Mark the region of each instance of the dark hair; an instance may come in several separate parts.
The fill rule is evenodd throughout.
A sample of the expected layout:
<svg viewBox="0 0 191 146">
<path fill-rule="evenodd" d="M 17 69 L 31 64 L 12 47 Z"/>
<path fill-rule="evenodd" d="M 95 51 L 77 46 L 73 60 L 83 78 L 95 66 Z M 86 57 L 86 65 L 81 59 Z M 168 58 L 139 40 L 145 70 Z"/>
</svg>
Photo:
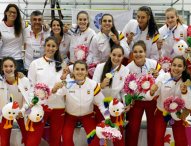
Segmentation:
<svg viewBox="0 0 191 146">
<path fill-rule="evenodd" d="M 103 15 L 102 14 L 101 22 L 102 24 L 103 17 L 106 16 L 110 16 L 112 19 L 112 25 L 113 25 L 111 29 L 111 32 L 113 32 L 119 41 L 119 34 L 114 24 L 114 19 L 112 15 L 111 14 L 107 14 L 107 13 Z M 115 44 L 111 38 L 109 42 L 110 43 L 110 47 L 111 47 Z"/>
<path fill-rule="evenodd" d="M 165 14 L 168 12 L 174 11 L 175 15 L 179 18 L 177 20 L 181 25 L 184 24 L 183 20 L 182 20 L 177 11 L 175 8 L 168 8 L 165 12 Z"/>
<path fill-rule="evenodd" d="M 14 33 L 16 37 L 20 37 L 20 36 L 22 32 L 23 27 L 22 24 L 22 20 L 21 16 L 20 11 L 17 5 L 13 4 L 9 4 L 6 8 L 4 12 L 4 16 L 3 21 L 7 22 L 7 17 L 6 12 L 8 12 L 11 7 L 14 7 L 16 9 L 17 13 L 17 17 L 14 22 L 14 27 L 15 33 Z"/>
<path fill-rule="evenodd" d="M 140 7 L 138 11 L 142 11 L 146 12 L 149 17 L 150 15 L 150 19 L 148 21 L 148 35 L 150 38 L 154 37 L 157 32 L 158 34 L 158 30 L 153 14 L 151 8 L 146 6 L 141 6 L 143 7 Z"/>
<path fill-rule="evenodd" d="M 111 57 L 109 55 L 109 57 L 105 64 L 103 68 L 103 71 L 101 77 L 100 82 L 104 82 L 103 81 L 106 76 L 106 73 L 109 73 L 111 71 L 112 65 Z M 114 51 L 112 50 L 119 49 L 121 50 L 123 55 L 124 55 L 124 51 L 123 47 L 122 47 L 119 45 L 113 45 L 111 48 L 111 53 Z M 111 87 L 112 83 L 112 78 L 111 78 L 109 83 L 109 87 Z"/>
<path fill-rule="evenodd" d="M 56 66 L 55 65 L 56 71 L 59 71 L 63 68 L 61 67 L 56 67 L 59 66 L 61 62 L 62 64 L 63 58 L 62 60 L 61 54 L 59 50 L 59 44 L 57 38 L 53 36 L 51 36 L 45 39 L 45 45 L 46 47 L 46 43 L 50 40 L 53 40 L 56 44 L 58 48 L 55 53 L 54 56 L 54 60 L 58 61 L 60 62 L 56 62 Z"/>
<path fill-rule="evenodd" d="M 77 21 L 78 19 L 80 14 L 85 14 L 87 16 L 88 22 L 87 27 L 89 27 L 90 23 L 89 16 L 87 12 L 85 11 L 80 11 L 79 13 L 78 11 L 77 17 Z M 79 27 L 79 25 L 77 25 L 77 27 L 75 31 L 76 33 Z"/>
<path fill-rule="evenodd" d="M 39 10 L 36 10 L 32 12 L 30 16 L 30 19 L 32 19 L 32 16 L 37 16 L 41 15 L 43 17 L 42 11 L 41 13 Z"/>
<path fill-rule="evenodd" d="M 51 22 L 50 26 L 52 27 L 54 21 L 58 21 L 61 29 L 60 36 L 63 36 L 64 34 L 63 27 L 63 23 L 60 19 L 54 18 Z M 54 33 L 52 29 L 51 32 L 50 32 L 53 37 L 54 35 Z"/>
<path fill-rule="evenodd" d="M 4 75 L 4 71 L 2 70 L 3 66 L 3 63 L 7 60 L 11 60 L 13 62 L 16 69 L 14 72 L 15 80 L 17 76 L 18 71 L 17 73 L 17 65 L 16 60 L 12 57 L 3 57 L 2 61 L 1 62 L 1 75 Z"/>
<path fill-rule="evenodd" d="M 187 64 L 186 63 L 186 59 L 182 56 L 177 56 L 173 58 L 172 62 L 172 64 L 175 59 L 179 59 L 183 61 L 184 68 L 185 67 L 186 67 L 184 71 L 182 73 L 182 78 L 183 82 L 186 82 L 187 79 L 190 79 L 191 81 L 191 76 L 189 71 L 188 68 Z"/>
<path fill-rule="evenodd" d="M 74 69 L 76 64 L 81 64 L 85 65 L 86 70 L 88 70 L 88 66 L 86 62 L 82 60 L 79 60 L 75 61 L 75 62 L 73 66 L 73 70 Z"/>
<path fill-rule="evenodd" d="M 141 46 L 146 53 L 146 45 L 143 40 L 138 40 L 140 41 L 135 42 L 132 48 L 134 49 L 134 47 L 139 46 Z"/>
</svg>

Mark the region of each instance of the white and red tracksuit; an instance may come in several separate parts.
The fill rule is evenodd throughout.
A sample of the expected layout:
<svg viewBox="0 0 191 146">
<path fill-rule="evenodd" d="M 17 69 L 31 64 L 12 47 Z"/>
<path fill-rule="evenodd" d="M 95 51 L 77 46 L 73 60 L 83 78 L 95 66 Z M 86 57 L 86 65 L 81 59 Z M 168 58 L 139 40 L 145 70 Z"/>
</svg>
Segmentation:
<svg viewBox="0 0 191 146">
<path fill-rule="evenodd" d="M 88 78 L 85 78 L 85 80 L 82 85 L 80 85 L 76 83 L 69 89 L 65 87 L 62 88 L 58 90 L 55 94 L 56 98 L 59 98 L 65 95 L 66 95 L 66 114 L 64 127 L 62 135 L 62 137 L 64 145 L 69 146 L 74 146 L 73 139 L 73 135 L 75 127 L 77 121 L 81 121 L 86 132 L 88 134 L 97 127 L 95 116 L 93 112 L 93 102 L 97 104 L 102 114 L 106 111 L 106 110 L 103 103 L 104 96 L 103 95 L 100 91 L 100 86 L 94 81 Z M 99 144 L 99 140 L 96 136 L 89 146 L 98 146 Z M 108 115 L 104 115 L 105 119 L 110 118 L 109 113 Z M 74 79 L 68 78 L 67 81 L 74 81 Z"/>
<path fill-rule="evenodd" d="M 191 88 L 187 87 L 187 91 L 185 94 L 181 93 L 180 89 L 180 85 L 183 81 L 182 82 L 181 76 L 178 81 L 172 80 L 165 84 L 164 82 L 163 84 L 153 96 L 158 95 L 159 95 L 159 98 L 157 100 L 157 107 L 154 118 L 155 130 L 155 142 L 154 146 L 164 146 L 164 138 L 166 130 L 167 124 L 166 120 L 165 122 L 164 120 L 163 111 L 165 111 L 164 106 L 164 101 L 170 96 L 176 97 L 177 96 L 185 101 L 185 108 L 190 109 L 191 109 L 191 94 L 190 89 Z M 172 126 L 173 134 L 176 146 L 188 146 L 188 144 L 185 127 L 182 120 L 178 121 L 175 121 L 174 125 L 173 123 Z M 162 74 L 156 79 L 156 83 L 159 81 L 167 81 L 167 80 L 172 78 L 170 73 L 164 73 L 166 74 Z"/>
<path fill-rule="evenodd" d="M 4 81 L 0 81 L 0 92 L 1 98 L 0 109 L 2 109 L 10 100 L 10 94 L 14 95 L 13 96 L 13 100 L 18 102 L 20 110 L 24 116 L 25 111 L 28 107 L 28 106 L 25 99 L 31 99 L 31 97 L 33 94 L 31 96 L 30 87 L 30 83 L 28 78 L 25 77 L 21 79 L 17 78 L 17 80 L 12 84 L 11 84 L 5 79 L 2 80 Z M 12 128 L 6 129 L 3 128 L 6 122 L 6 120 L 1 114 L 0 119 L 0 135 L 1 143 L 0 141 L 1 146 L 10 146 L 10 140 L 11 132 Z M 20 118 L 16 120 L 20 128 L 22 136 L 22 141 L 20 142 L 26 144 L 26 135 L 27 131 L 25 129 L 24 118 Z"/>
<path fill-rule="evenodd" d="M 48 106 L 53 110 L 45 109 L 44 108 L 45 113 L 43 118 L 44 122 L 41 122 L 33 123 L 34 132 L 28 131 L 27 134 L 27 139 L 26 146 L 38 146 L 40 143 L 46 121 L 49 119 L 50 131 L 50 138 L 49 145 L 52 146 L 59 146 L 61 141 L 61 136 L 63 128 L 65 116 L 65 105 L 64 101 L 60 98 L 54 99 L 49 98 L 47 102 L 48 102 Z M 60 82 L 60 78 L 62 74 L 62 69 L 58 72 L 56 71 L 54 62 L 49 62 L 46 57 L 45 54 L 43 57 L 35 60 L 31 63 L 28 74 L 28 77 L 31 81 L 34 86 L 38 83 L 43 83 L 49 86 L 49 87 L 51 91 L 56 82 Z"/>
<path fill-rule="evenodd" d="M 118 69 L 113 73 L 112 84 L 111 88 L 107 86 L 103 89 L 101 89 L 102 92 L 105 97 L 108 97 L 117 98 L 119 101 L 124 102 L 124 95 L 125 97 L 123 90 L 124 83 L 125 79 L 129 73 L 129 69 L 122 65 L 120 65 Z M 93 80 L 94 80 L 99 83 L 102 81 L 100 81 L 103 70 L 105 63 L 100 63 L 102 64 L 98 64 L 96 68 L 93 76 Z M 117 140 L 113 142 L 114 146 L 120 145 L 121 146 L 125 146 L 123 132 L 123 128 L 121 124 L 119 127 L 122 135 L 122 139 L 121 140 Z M 102 115 L 99 111 L 96 105 L 94 106 L 94 110 L 96 113 L 96 119 L 97 123 L 101 123 L 102 119 L 103 121 L 104 119 Z M 114 124 L 116 121 L 116 117 L 110 116 L 111 118 L 111 120 Z M 123 120 L 123 115 L 122 118 Z"/>
<path fill-rule="evenodd" d="M 126 132 L 126 146 L 137 146 L 138 144 L 138 139 L 140 128 L 142 116 L 144 111 L 146 112 L 147 120 L 147 140 L 148 146 L 155 146 L 154 143 L 154 138 L 155 134 L 154 129 L 154 112 L 156 108 L 156 100 L 149 96 L 150 92 L 149 90 L 146 94 L 143 93 L 139 94 L 145 97 L 145 98 L 140 101 L 136 101 L 132 108 L 130 109 L 129 114 L 129 123 Z M 130 73 L 134 73 L 138 79 L 141 75 L 148 74 L 148 71 L 144 68 L 146 67 L 138 67 L 133 60 L 131 63 L 127 65 L 127 67 L 130 71 Z M 146 58 L 145 61 L 145 63 L 149 71 L 151 67 L 152 68 L 159 70 L 159 73 L 164 73 L 160 66 L 155 60 Z"/>
</svg>

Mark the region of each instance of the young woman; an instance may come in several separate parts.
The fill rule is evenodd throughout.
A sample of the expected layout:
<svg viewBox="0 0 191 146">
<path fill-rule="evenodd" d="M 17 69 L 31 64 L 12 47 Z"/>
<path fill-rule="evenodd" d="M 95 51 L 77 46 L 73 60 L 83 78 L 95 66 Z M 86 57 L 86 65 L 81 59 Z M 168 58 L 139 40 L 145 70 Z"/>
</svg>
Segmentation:
<svg viewBox="0 0 191 146">
<path fill-rule="evenodd" d="M 122 65 L 121 63 L 123 59 L 124 55 L 124 51 L 122 47 L 119 45 L 113 45 L 111 49 L 111 52 L 109 57 L 106 63 L 102 63 L 97 66 L 93 76 L 93 80 L 94 80 L 100 84 L 101 90 L 104 96 L 107 97 L 117 98 L 119 101 L 124 102 L 124 96 L 125 96 L 123 91 L 124 81 L 127 76 L 129 73 L 129 69 Z M 103 117 L 99 111 L 99 110 L 96 105 L 94 109 L 94 110 L 96 113 L 96 117 L 97 123 L 101 123 L 102 120 L 104 120 Z M 113 143 L 115 146 L 119 145 L 121 146 L 125 146 L 124 139 L 124 137 L 121 138 L 123 139 L 114 141 Z M 111 70 L 116 69 L 113 74 L 113 77 L 110 79 L 105 76 L 107 72 L 108 73 L 110 73 Z M 112 117 L 111 115 L 111 119 L 114 124 L 116 121 L 116 117 Z M 120 130 L 123 137 L 123 129 L 122 125 L 120 125 Z M 130 105 L 128 108 L 127 106 L 126 112 L 130 109 Z"/>
<path fill-rule="evenodd" d="M 187 25 L 183 24 L 183 22 L 178 14 L 176 9 L 174 8 L 168 8 L 165 13 L 166 19 L 166 24 L 159 29 L 159 32 L 160 36 L 158 42 L 157 40 L 157 45 L 161 55 L 163 57 L 167 56 L 168 57 L 171 59 L 173 59 L 176 55 L 174 54 L 170 55 L 172 48 L 174 42 L 175 42 L 174 38 L 178 38 L 184 40 L 186 43 L 187 41 Z M 167 32 L 171 32 L 170 33 L 166 39 L 163 38 L 167 35 Z M 191 49 L 186 48 L 186 53 L 191 50 Z"/>
<path fill-rule="evenodd" d="M 110 14 L 104 14 L 101 19 L 101 22 L 102 30 L 97 34 L 93 37 L 92 42 L 90 46 L 90 49 L 89 54 L 87 58 L 87 62 L 88 64 L 93 63 L 100 63 L 106 62 L 110 54 L 111 50 L 111 48 L 114 44 L 123 46 L 124 52 L 124 56 L 127 58 L 129 55 L 130 50 L 123 36 L 123 34 L 118 32 L 114 24 L 114 20 L 112 15 Z"/>
<path fill-rule="evenodd" d="M 69 59 L 67 55 L 69 50 L 70 42 L 70 38 L 68 34 L 66 33 L 64 33 L 63 26 L 63 24 L 61 20 L 56 18 L 52 20 L 50 25 L 51 27 L 51 35 L 57 38 L 57 39 L 59 43 L 59 49 L 64 62 L 67 62 L 65 63 L 69 62 Z"/>
<path fill-rule="evenodd" d="M 136 41 L 142 40 L 144 41 L 146 45 L 147 51 L 146 57 L 158 61 L 159 57 L 159 55 L 157 45 L 156 43 L 159 37 L 158 31 L 151 8 L 146 6 L 141 6 L 143 7 L 140 7 L 137 13 L 137 20 L 131 20 L 128 22 L 123 30 L 123 35 L 127 37 L 127 42 L 131 49 L 133 45 Z"/>
<path fill-rule="evenodd" d="M 164 146 L 164 138 L 167 125 L 167 122 L 164 121 L 163 111 L 165 111 L 164 106 L 164 102 L 169 96 L 173 95 L 173 98 L 177 96 L 185 101 L 185 106 L 180 116 L 177 117 L 180 119 L 185 119 L 188 115 L 190 112 L 191 107 L 191 103 L 190 88 L 186 86 L 186 80 L 189 79 L 191 80 L 191 77 L 187 67 L 185 58 L 181 56 L 177 56 L 173 58 L 173 59 L 171 67 L 171 73 L 167 73 L 159 75 L 160 76 L 156 79 L 156 83 L 160 81 L 163 82 L 164 80 L 164 82 L 168 81 L 167 84 L 163 83 L 161 87 L 157 87 L 159 86 L 156 84 L 152 86 L 156 86 L 150 92 L 151 95 L 155 95 L 159 94 L 159 98 L 157 100 L 157 107 L 154 118 L 155 130 L 155 146 Z M 175 122 L 172 126 L 173 134 L 176 146 L 187 146 L 188 144 L 185 128 L 185 127 L 182 120 L 178 120 L 180 121 L 175 121 Z"/>
<path fill-rule="evenodd" d="M 69 82 L 73 82 L 57 91 L 58 88 L 53 88 L 52 92 L 56 94 L 56 98 L 59 98 L 65 95 L 66 95 L 66 111 L 64 128 L 63 130 L 62 137 L 64 145 L 70 146 L 74 146 L 73 139 L 73 135 L 75 127 L 77 121 L 81 121 L 86 132 L 88 134 L 97 126 L 96 121 L 93 110 L 93 102 L 97 104 L 102 114 L 106 111 L 106 110 L 103 103 L 104 96 L 103 95 L 100 91 L 101 91 L 100 86 L 94 81 L 86 77 L 88 73 L 87 69 L 88 69 L 87 65 L 84 61 L 80 60 L 79 60 L 74 63 L 73 68 L 73 73 L 74 77 L 72 78 L 67 78 L 66 81 Z M 99 141 L 97 137 L 95 137 L 93 141 L 89 145 L 95 146 L 99 146 Z M 68 73 L 63 72 L 63 78 L 65 74 L 65 78 L 66 77 Z M 110 117 L 108 116 L 110 115 L 104 115 L 105 119 Z"/>
<path fill-rule="evenodd" d="M 129 115 L 129 122 L 126 133 L 126 146 L 137 146 L 138 144 L 138 139 L 140 128 L 142 116 L 144 111 L 146 112 L 147 120 L 147 140 L 148 146 L 154 146 L 154 133 L 155 135 L 154 128 L 154 112 L 156 108 L 156 100 L 151 100 L 154 98 L 150 98 L 146 92 L 146 94 L 142 92 L 142 93 L 139 94 L 145 97 L 140 101 L 136 101 L 131 109 L 130 108 Z M 155 69 L 154 73 L 152 74 L 154 78 L 158 78 L 159 73 L 164 73 L 159 64 L 155 60 L 146 58 L 147 51 L 146 48 L 146 44 L 142 41 L 140 40 L 133 45 L 133 59 L 134 59 L 131 63 L 127 65 L 127 67 L 131 73 L 135 74 L 137 78 L 138 78 L 145 74 L 150 74 L 147 72 L 149 72 L 151 68 Z"/>
<path fill-rule="evenodd" d="M 58 66 L 61 64 L 58 62 L 62 62 L 62 59 L 60 54 L 58 41 L 55 37 L 51 36 L 45 40 L 45 48 L 46 54 L 41 58 L 35 60 L 31 63 L 28 74 L 28 77 L 32 83 L 34 85 L 38 83 L 43 83 L 49 86 L 50 90 L 54 87 L 55 83 L 60 81 L 60 77 L 62 77 L 62 68 Z M 65 106 L 64 101 L 60 98 L 54 99 L 53 101 L 50 97 L 48 101 L 48 104 L 49 108 L 44 108 L 45 113 L 43 118 L 44 122 L 43 123 L 39 122 L 34 124 L 33 126 L 34 130 L 33 132 L 27 132 L 27 139 L 26 146 L 30 146 L 39 145 L 41 141 L 42 133 L 43 135 L 44 126 L 49 117 L 50 133 L 50 140 L 49 142 L 50 146 L 60 145 L 61 135 L 62 133 L 65 115 Z"/>
<path fill-rule="evenodd" d="M 6 8 L 4 12 L 4 16 L 3 20 L 0 24 L 0 32 L 2 36 L 3 44 L 3 45 L 0 51 L 0 63 L 3 58 L 3 56 L 8 56 L 12 57 L 16 60 L 17 64 L 17 70 L 24 73 L 24 69 L 22 55 L 22 32 L 25 27 L 27 27 L 27 23 L 22 22 L 20 11 L 16 4 L 9 4 Z"/>
<path fill-rule="evenodd" d="M 70 34 L 71 34 L 70 51 L 70 62 L 73 63 L 76 61 L 74 54 L 75 48 L 80 45 L 84 44 L 84 46 L 85 44 L 88 49 L 91 43 L 91 41 L 94 35 L 96 34 L 94 30 L 89 27 L 90 23 L 89 20 L 89 16 L 87 12 L 85 11 L 80 11 L 77 15 L 77 26 L 73 25 L 72 24 L 72 28 L 67 32 Z M 69 27 L 66 28 L 69 29 Z"/>
<path fill-rule="evenodd" d="M 27 99 L 31 99 L 33 97 L 29 97 L 30 93 L 30 83 L 28 78 L 24 77 L 21 80 L 18 76 L 18 73 L 16 69 L 17 67 L 16 60 L 11 57 L 4 57 L 1 63 L 1 75 L 5 77 L 4 78 L 0 78 L 4 81 L 0 81 L 0 96 L 1 94 L 0 110 L 8 103 L 9 103 L 8 99 L 10 99 L 10 94 L 14 95 L 13 96 L 13 101 L 14 101 L 18 102 L 20 110 L 20 113 L 19 111 L 17 122 L 20 128 L 22 136 L 22 143 L 26 144 L 26 133 L 24 121 L 24 118 L 19 118 L 22 117 L 23 117 L 26 109 L 28 109 L 29 103 L 24 102 L 26 101 L 30 101 Z M 0 124 L 0 128 L 1 146 L 9 146 L 10 144 L 10 140 L 11 132 L 12 128 L 6 129 L 3 128 L 6 122 L 6 120 L 4 117 L 0 116 Z"/>
</svg>

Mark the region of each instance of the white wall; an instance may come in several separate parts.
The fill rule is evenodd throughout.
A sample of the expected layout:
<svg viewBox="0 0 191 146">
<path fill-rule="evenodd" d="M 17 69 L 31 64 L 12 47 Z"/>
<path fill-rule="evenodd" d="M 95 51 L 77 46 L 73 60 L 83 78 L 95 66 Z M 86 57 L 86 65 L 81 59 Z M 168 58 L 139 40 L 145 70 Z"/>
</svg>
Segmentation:
<svg viewBox="0 0 191 146">
<path fill-rule="evenodd" d="M 130 0 L 130 3 L 136 3 L 136 5 L 130 5 L 130 8 L 134 10 L 136 10 L 142 5 L 153 3 L 157 4 L 161 4 L 157 6 L 149 5 L 152 9 L 155 14 L 155 12 L 160 13 L 164 13 L 167 8 L 171 6 L 166 6 L 162 4 L 169 4 L 173 1 L 176 1 L 174 0 L 159 0 L 161 1 L 155 0 Z M 89 5 L 87 5 L 90 1 L 93 3 L 123 3 L 124 1 L 128 4 L 128 0 L 61 0 L 62 3 L 65 3 L 65 5 L 62 5 L 61 8 L 71 8 L 75 6 L 71 5 L 67 5 L 66 3 L 71 3 L 75 1 L 78 3 L 78 2 L 82 2 L 86 4 L 81 6 L 78 5 L 75 7 L 80 8 L 86 9 L 90 8 Z M 123 9 L 123 8 L 127 9 L 128 7 L 128 5 L 124 6 L 122 5 L 92 5 L 91 8 L 96 9 Z M 7 4 L 12 3 L 18 4 L 18 0 L 0 0 L 0 20 L 2 20 L 3 16 L 4 9 L 6 8 Z M 38 2 L 44 3 L 45 0 L 28 0 L 29 3 L 32 2 L 36 2 L 37 5 L 33 5 L 29 4 L 28 6 L 28 8 L 33 9 L 42 9 L 43 8 L 43 4 L 39 5 Z M 191 0 L 184 0 L 184 10 L 191 10 Z M 182 8 L 182 0 L 178 1 L 173 7 L 174 7 L 178 10 L 181 10 Z M 27 6 L 26 5 L 23 1 L 24 0 L 19 0 L 21 9 L 23 9 Z M 69 10 L 64 10 L 61 12 L 65 14 L 63 15 L 71 15 L 71 11 Z M 45 10 L 44 16 L 50 16 L 50 11 L 51 10 Z M 47 4 L 46 8 L 50 8 L 50 7 L 49 3 Z M 33 10 L 28 10 L 29 15 L 32 11 Z M 45 17 L 45 19 L 50 19 L 50 17 L 49 18 Z M 59 13 L 55 12 L 56 15 L 59 15 L 57 14 Z M 43 10 L 39 10 L 41 11 Z M 156 10 L 158 11 L 155 11 Z M 190 23 L 191 25 L 191 22 Z"/>
</svg>

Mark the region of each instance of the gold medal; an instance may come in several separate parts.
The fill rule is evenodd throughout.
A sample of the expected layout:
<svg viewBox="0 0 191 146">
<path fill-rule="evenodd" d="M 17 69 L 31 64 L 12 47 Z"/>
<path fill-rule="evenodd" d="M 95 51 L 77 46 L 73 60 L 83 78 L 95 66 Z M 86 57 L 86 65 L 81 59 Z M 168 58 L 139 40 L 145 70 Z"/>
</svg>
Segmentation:
<svg viewBox="0 0 191 146">
<path fill-rule="evenodd" d="M 62 86 L 66 86 L 67 85 L 67 81 L 63 80 L 61 83 L 64 85 Z"/>
<path fill-rule="evenodd" d="M 135 34 L 132 32 L 130 32 L 130 36 L 131 34 L 134 38 Z"/>
<path fill-rule="evenodd" d="M 161 87 L 163 83 L 160 81 L 157 83 L 158 87 Z"/>
<path fill-rule="evenodd" d="M 165 39 L 164 38 L 162 44 L 166 43 L 165 42 Z"/>
<path fill-rule="evenodd" d="M 61 65 L 62 68 L 65 68 L 67 66 L 65 62 L 64 61 Z"/>
<path fill-rule="evenodd" d="M 186 86 L 190 86 L 191 84 L 191 82 L 188 78 L 186 81 Z"/>
<path fill-rule="evenodd" d="M 72 28 L 72 24 L 68 25 L 68 28 L 71 29 Z"/>
<path fill-rule="evenodd" d="M 151 74 L 154 73 L 155 69 L 154 68 L 150 68 L 150 72 Z"/>
<path fill-rule="evenodd" d="M 108 35 L 110 38 L 112 37 L 113 33 L 110 31 Z"/>
<path fill-rule="evenodd" d="M 112 74 L 110 73 L 106 73 L 106 77 L 110 79 L 111 77 L 112 79 Z"/>
</svg>

